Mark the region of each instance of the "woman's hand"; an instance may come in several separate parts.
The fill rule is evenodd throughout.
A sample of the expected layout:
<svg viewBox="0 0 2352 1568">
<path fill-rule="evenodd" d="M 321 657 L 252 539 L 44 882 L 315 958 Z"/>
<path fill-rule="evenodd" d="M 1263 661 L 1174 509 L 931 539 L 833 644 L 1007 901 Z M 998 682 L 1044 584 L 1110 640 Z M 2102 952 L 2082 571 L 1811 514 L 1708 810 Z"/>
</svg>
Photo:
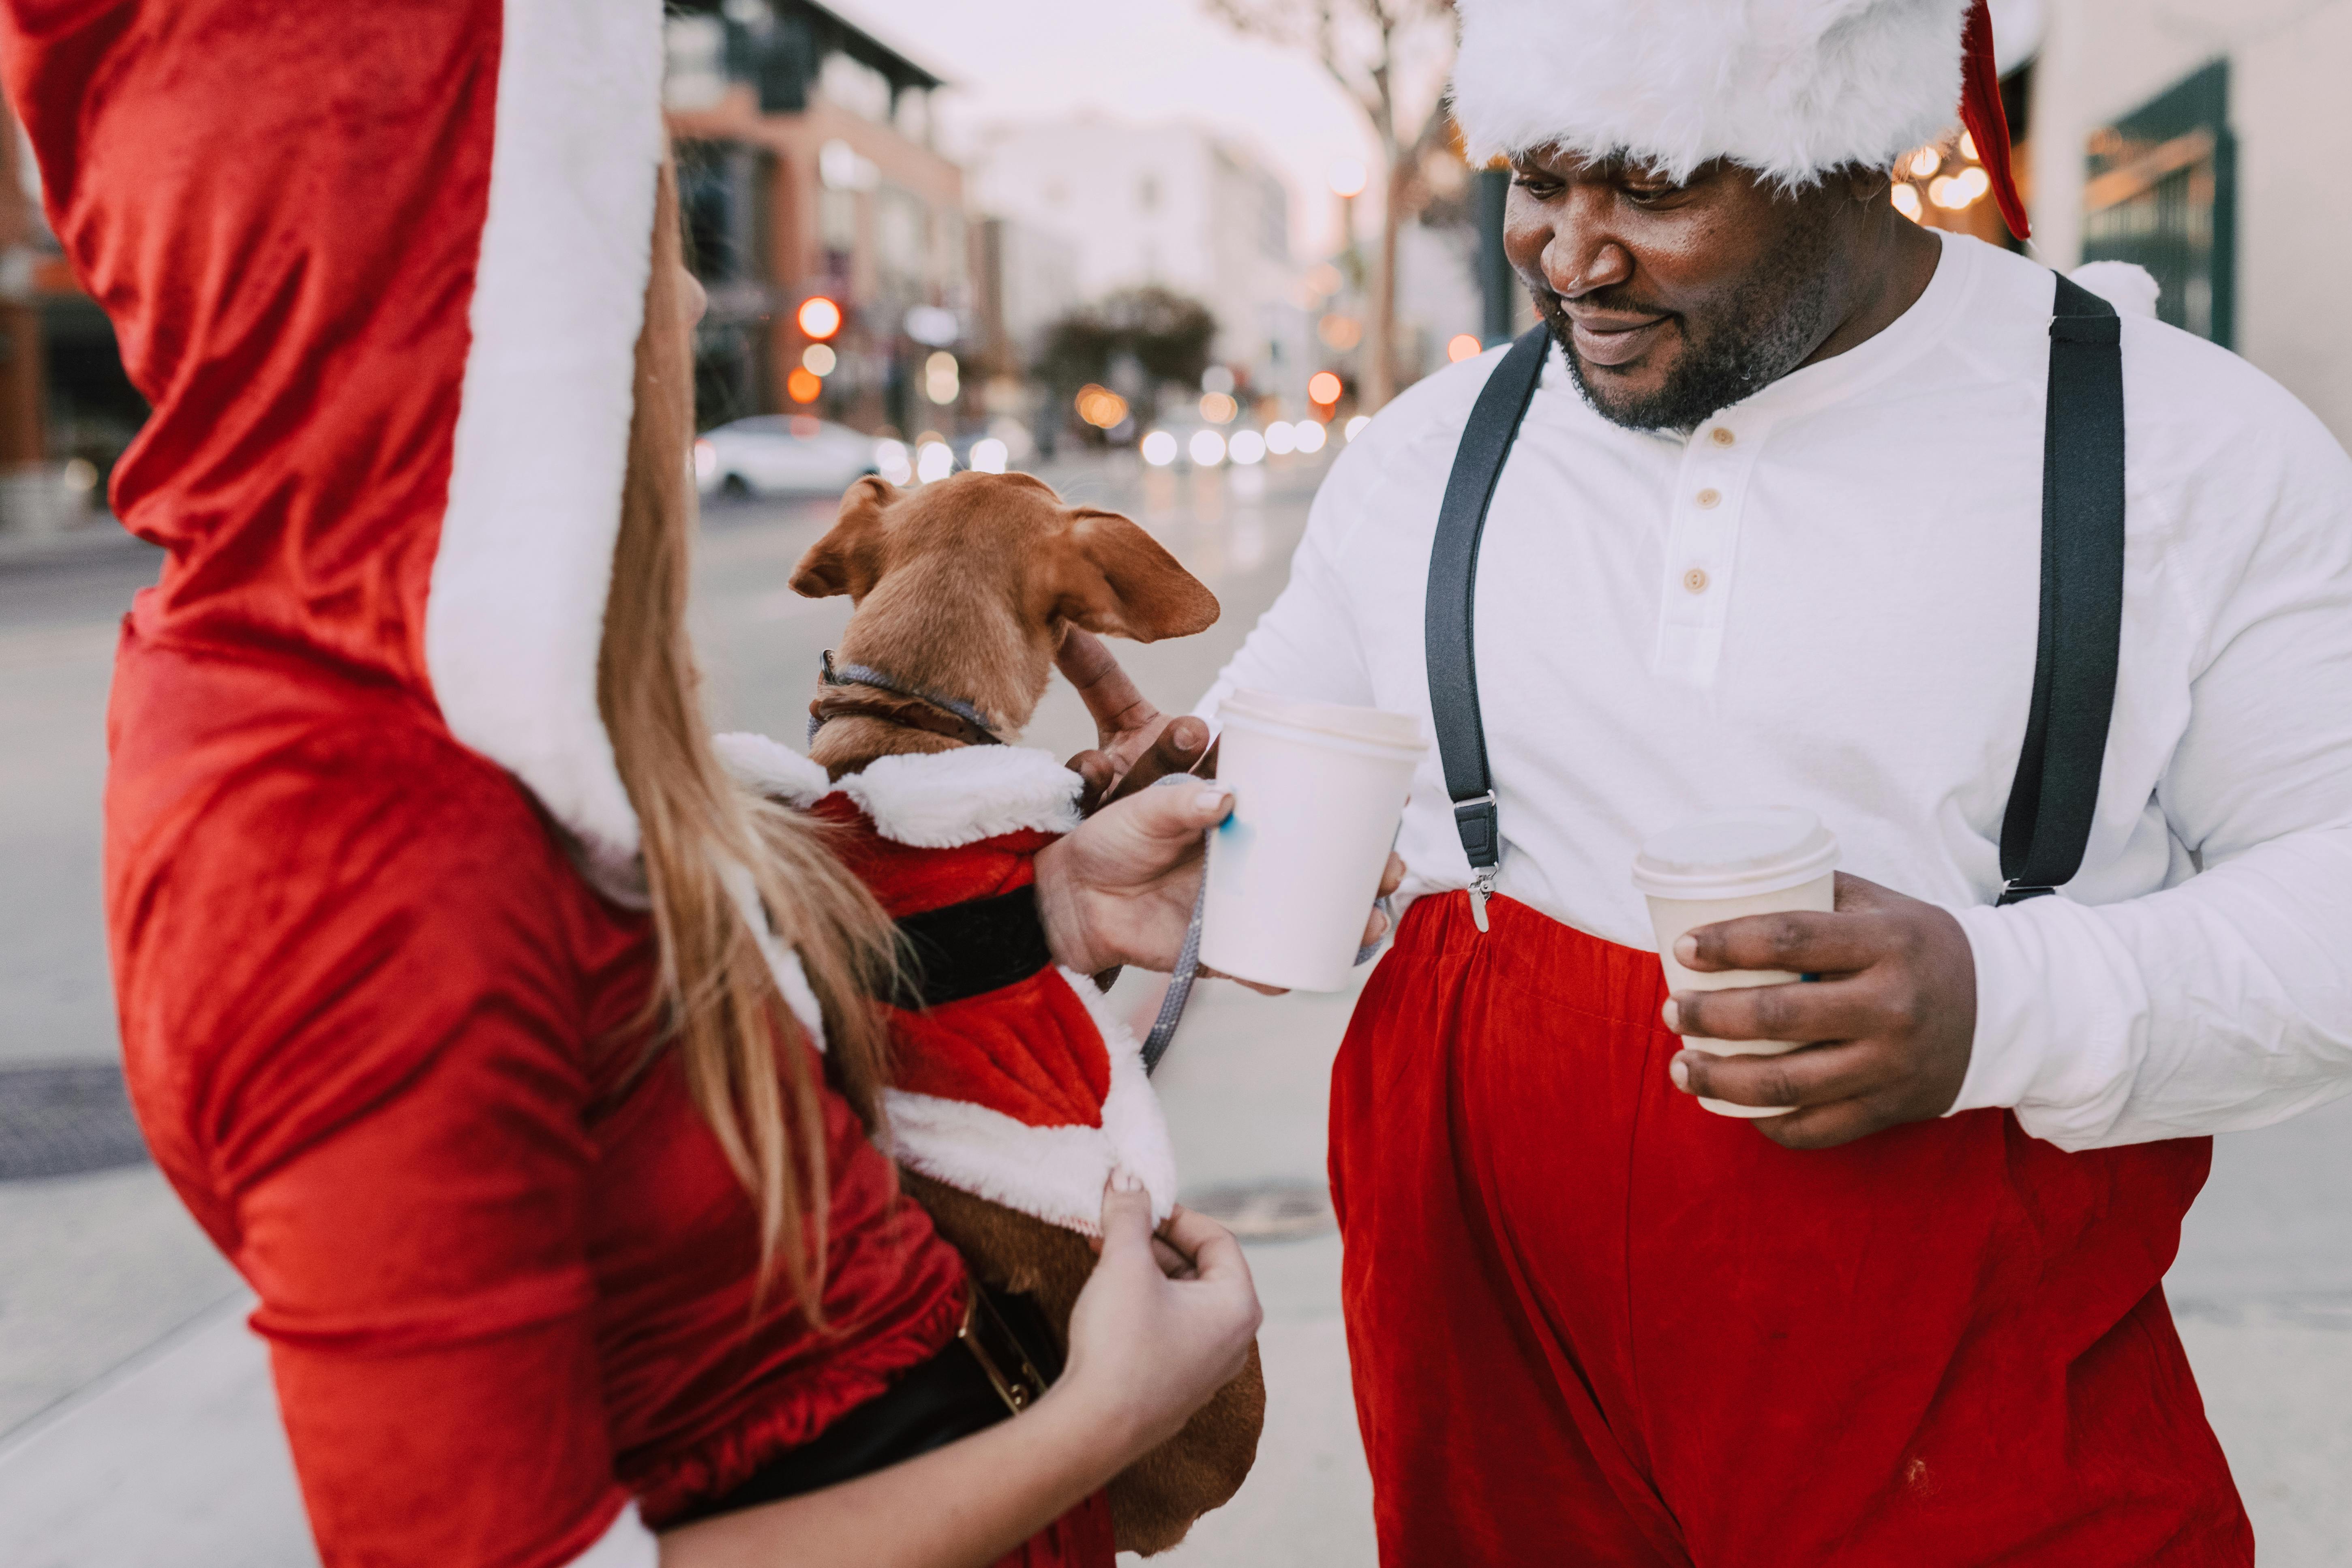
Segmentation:
<svg viewBox="0 0 2352 1568">
<path fill-rule="evenodd" d="M 1071 1312 L 1066 1369 L 1051 1395 L 1084 1408 L 1093 1424 L 1119 1436 L 1128 1453 L 1137 1456 L 1173 1436 L 1200 1406 L 1241 1371 L 1263 1315 L 1239 1242 L 1223 1226 L 1179 1205 L 1155 1239 L 1149 1195 L 1135 1178 L 1121 1172 L 1106 1186 L 1102 1212 L 1103 1240 L 1099 1262 Z M 1170 1273 L 1162 1250 L 1177 1255 L 1189 1266 Z"/>
<path fill-rule="evenodd" d="M 1211 747 L 1209 727 L 1195 717 L 1165 715 L 1145 698 L 1098 637 L 1071 626 L 1057 654 L 1057 665 L 1087 706 L 1097 728 L 1098 749 L 1079 752 L 1066 764 L 1087 782 L 1080 806 L 1089 814 L 1102 804 L 1120 799 L 1166 775 L 1192 772 Z"/>
</svg>

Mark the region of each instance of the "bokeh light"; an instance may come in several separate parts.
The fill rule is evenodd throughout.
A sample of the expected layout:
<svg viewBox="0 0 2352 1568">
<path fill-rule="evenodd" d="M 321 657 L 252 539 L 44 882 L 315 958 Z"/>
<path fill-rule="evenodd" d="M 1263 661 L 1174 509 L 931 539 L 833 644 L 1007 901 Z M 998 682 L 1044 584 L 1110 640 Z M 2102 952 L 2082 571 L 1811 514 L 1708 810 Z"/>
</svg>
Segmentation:
<svg viewBox="0 0 2352 1568">
<path fill-rule="evenodd" d="M 804 352 L 802 360 L 803 367 L 820 377 L 832 374 L 837 365 L 837 357 L 835 350 L 825 343 L 812 343 Z"/>
<path fill-rule="evenodd" d="M 994 437 L 985 437 L 973 444 L 970 450 L 968 467 L 973 471 L 1001 475 L 1008 470 L 1009 448 L 1006 442 Z"/>
<path fill-rule="evenodd" d="M 1128 405 L 1124 398 L 1099 384 L 1088 384 L 1080 388 L 1074 401 L 1076 413 L 1084 423 L 1108 431 L 1127 417 Z"/>
<path fill-rule="evenodd" d="M 814 401 L 822 394 L 823 383 L 819 376 L 804 367 L 795 367 L 787 377 L 786 393 L 794 403 L 807 404 Z"/>
<path fill-rule="evenodd" d="M 1297 451 L 1305 454 L 1312 454 L 1320 450 L 1326 443 L 1326 428 L 1322 424 L 1314 420 L 1302 420 L 1293 426 Z"/>
<path fill-rule="evenodd" d="M 802 332 L 812 340 L 830 339 L 839 331 L 843 323 L 843 314 L 840 306 L 830 299 L 820 295 L 812 297 L 803 302 L 799 309 L 796 320 Z"/>
<path fill-rule="evenodd" d="M 1164 430 L 1153 430 L 1145 436 L 1139 444 L 1140 453 L 1146 462 L 1156 467 L 1166 467 L 1174 461 L 1179 450 L 1179 444 L 1175 435 Z"/>
<path fill-rule="evenodd" d="M 908 449 L 903 442 L 885 437 L 875 444 L 875 466 L 882 477 L 894 485 L 908 485 L 914 478 L 914 470 Z"/>
<path fill-rule="evenodd" d="M 916 455 L 916 474 L 918 479 L 926 483 L 937 481 L 949 476 L 955 469 L 952 450 L 941 440 L 929 440 L 919 444 Z"/>
<path fill-rule="evenodd" d="M 1343 159 L 1333 162 L 1328 170 L 1328 181 L 1333 193 L 1344 198 L 1350 198 L 1361 194 L 1367 185 L 1369 177 L 1366 166 L 1362 162 L 1351 159 Z"/>
<path fill-rule="evenodd" d="M 1475 336 L 1467 333 L 1454 335 L 1449 340 L 1446 352 L 1449 362 L 1459 363 L 1476 357 L 1482 351 L 1481 342 Z"/>
<path fill-rule="evenodd" d="M 1264 436 L 1267 451 L 1276 456 L 1288 455 L 1297 449 L 1297 442 L 1293 426 L 1286 422 L 1276 421 L 1267 426 Z"/>
<path fill-rule="evenodd" d="M 1226 447 L 1223 437 L 1214 429 L 1202 429 L 1193 434 L 1188 445 L 1188 454 L 1196 467 L 1211 468 L 1218 466 L 1224 458 Z"/>
<path fill-rule="evenodd" d="M 1318 372 L 1308 380 L 1307 392 L 1310 402 L 1327 407 L 1337 403 L 1343 391 L 1343 385 L 1339 377 L 1330 371 Z"/>
<path fill-rule="evenodd" d="M 1227 450 L 1230 460 L 1236 465 L 1249 466 L 1258 463 L 1266 456 L 1268 448 L 1266 439 L 1257 432 L 1244 428 L 1234 433 L 1229 441 Z"/>
<path fill-rule="evenodd" d="M 1336 312 L 1324 315 L 1318 323 L 1318 334 L 1324 343 L 1336 352 L 1344 353 L 1352 348 L 1360 341 L 1362 330 L 1360 322 L 1351 317 Z"/>
<path fill-rule="evenodd" d="M 1230 423 L 1237 416 L 1239 410 L 1237 401 L 1228 394 L 1212 391 L 1200 399 L 1199 409 L 1202 418 L 1213 424 L 1223 425 Z"/>
<path fill-rule="evenodd" d="M 1371 421 L 1369 416 L 1358 415 L 1347 421 L 1343 430 L 1344 438 L 1350 443 Z"/>
</svg>

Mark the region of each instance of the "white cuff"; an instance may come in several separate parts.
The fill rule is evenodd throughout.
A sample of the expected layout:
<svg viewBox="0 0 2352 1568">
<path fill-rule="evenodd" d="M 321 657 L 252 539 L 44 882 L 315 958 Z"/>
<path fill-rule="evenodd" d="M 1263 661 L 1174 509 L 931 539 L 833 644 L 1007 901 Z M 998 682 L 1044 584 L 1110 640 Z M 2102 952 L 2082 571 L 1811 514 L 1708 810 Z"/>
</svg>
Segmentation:
<svg viewBox="0 0 2352 1568">
<path fill-rule="evenodd" d="M 1978 1014 L 1969 1070 L 1950 1113 L 1988 1107 L 2014 1109 L 2027 1132 L 2070 1149 L 2094 1146 L 2112 1126 L 2129 1098 L 2135 1067 L 2144 1049 L 2147 999 L 2142 979 L 2128 952 L 2093 910 L 2057 894 L 2001 909 L 1979 906 L 1956 912 L 1973 952 Z"/>
<path fill-rule="evenodd" d="M 659 1550 L 656 1537 L 643 1523 L 634 1501 L 625 1507 L 603 1536 L 572 1562 L 565 1568 L 658 1568 Z"/>
</svg>

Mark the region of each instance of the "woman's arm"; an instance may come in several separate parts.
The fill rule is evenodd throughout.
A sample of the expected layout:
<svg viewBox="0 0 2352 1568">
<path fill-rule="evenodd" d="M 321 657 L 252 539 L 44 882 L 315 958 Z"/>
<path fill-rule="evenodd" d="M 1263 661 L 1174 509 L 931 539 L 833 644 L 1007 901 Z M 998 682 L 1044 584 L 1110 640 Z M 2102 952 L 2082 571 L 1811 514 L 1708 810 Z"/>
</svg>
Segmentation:
<svg viewBox="0 0 2352 1568">
<path fill-rule="evenodd" d="M 1154 1258 L 1148 1194 L 1124 1175 L 1104 1195 L 1102 1258 L 1072 1314 L 1067 1370 L 1031 1411 L 931 1453 L 827 1489 L 684 1526 L 661 1537 L 661 1568 L 786 1568 L 790 1565 L 855 1565 L 858 1568 L 982 1568 L 995 1562 L 1097 1489 L 1136 1458 L 1172 1436 L 1200 1405 L 1240 1371 L 1261 1316 L 1245 1260 L 1230 1232 L 1180 1206 L 1163 1237 L 1194 1264 L 1192 1278 L 1167 1278 Z"/>
</svg>

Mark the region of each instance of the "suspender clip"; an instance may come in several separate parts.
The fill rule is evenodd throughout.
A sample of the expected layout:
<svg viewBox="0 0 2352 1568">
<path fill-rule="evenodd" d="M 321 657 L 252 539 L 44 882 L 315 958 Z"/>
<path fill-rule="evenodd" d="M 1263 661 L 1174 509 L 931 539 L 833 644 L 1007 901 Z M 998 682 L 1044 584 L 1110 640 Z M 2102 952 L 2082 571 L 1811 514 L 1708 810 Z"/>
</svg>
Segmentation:
<svg viewBox="0 0 2352 1568">
<path fill-rule="evenodd" d="M 2005 907 L 2032 899 L 2054 895 L 2056 889 L 2052 886 L 2027 884 L 2013 880 L 2006 884 L 1996 903 L 1996 907 Z"/>
<path fill-rule="evenodd" d="M 1499 859 L 1498 813 L 1494 792 L 1490 789 L 1481 795 L 1454 803 L 1454 813 L 1458 835 L 1473 868 L 1494 866 Z"/>
</svg>

